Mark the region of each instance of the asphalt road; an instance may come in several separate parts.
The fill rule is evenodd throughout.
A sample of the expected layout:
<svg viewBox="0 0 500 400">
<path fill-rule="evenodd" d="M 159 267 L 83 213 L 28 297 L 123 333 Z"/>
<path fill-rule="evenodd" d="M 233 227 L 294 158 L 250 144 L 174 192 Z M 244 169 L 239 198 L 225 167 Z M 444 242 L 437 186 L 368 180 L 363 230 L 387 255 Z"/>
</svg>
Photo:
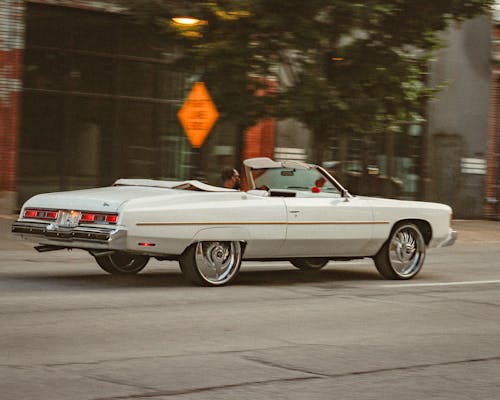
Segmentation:
<svg viewBox="0 0 500 400">
<path fill-rule="evenodd" d="M 406 282 L 386 281 L 380 278 L 370 260 L 335 263 L 316 273 L 304 273 L 285 263 L 244 263 L 237 283 L 224 288 L 202 288 L 186 285 L 176 263 L 154 261 L 140 275 L 133 277 L 115 277 L 103 273 L 86 253 L 79 251 L 38 254 L 26 243 L 12 240 L 8 234 L 9 217 L 0 218 L 0 399 L 65 399 L 357 399 L 500 399 L 500 222 L 482 221 L 456 221 L 461 236 L 454 247 L 430 250 L 423 270 L 417 278 Z"/>
</svg>

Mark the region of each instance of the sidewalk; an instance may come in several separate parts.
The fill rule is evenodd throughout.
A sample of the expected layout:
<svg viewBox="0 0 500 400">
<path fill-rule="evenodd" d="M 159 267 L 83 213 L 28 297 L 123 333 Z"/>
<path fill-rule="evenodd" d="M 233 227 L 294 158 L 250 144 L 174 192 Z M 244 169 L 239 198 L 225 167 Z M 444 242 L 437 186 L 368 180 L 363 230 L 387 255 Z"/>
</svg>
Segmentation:
<svg viewBox="0 0 500 400">
<path fill-rule="evenodd" d="M 11 225 L 17 217 L 17 215 L 6 215 L 0 214 L 0 251 L 5 250 L 15 250 L 32 249 L 34 244 L 23 240 L 11 234 Z"/>
<path fill-rule="evenodd" d="M 500 221 L 486 220 L 454 220 L 452 223 L 452 227 L 458 231 L 458 237 L 457 242 L 465 243 L 468 242 L 500 242 Z"/>
<path fill-rule="evenodd" d="M 490 242 L 498 242 L 500 245 L 500 221 L 480 220 L 453 220 L 452 227 L 458 231 L 458 236 L 457 243 Z M 11 234 L 11 225 L 18 215 L 4 215 L 0 214 L 0 250 L 15 250 L 32 249 L 34 245 L 30 242 L 24 241 L 17 237 Z"/>
</svg>

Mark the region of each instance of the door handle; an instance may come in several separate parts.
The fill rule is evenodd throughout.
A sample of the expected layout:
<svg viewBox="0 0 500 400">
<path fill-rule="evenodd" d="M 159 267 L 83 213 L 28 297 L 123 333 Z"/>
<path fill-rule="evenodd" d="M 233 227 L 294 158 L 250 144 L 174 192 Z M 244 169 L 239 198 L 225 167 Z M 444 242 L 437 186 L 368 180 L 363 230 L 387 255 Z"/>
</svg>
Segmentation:
<svg viewBox="0 0 500 400">
<path fill-rule="evenodd" d="M 290 210 L 289 212 L 294 214 L 299 213 L 301 212 L 298 210 Z"/>
</svg>

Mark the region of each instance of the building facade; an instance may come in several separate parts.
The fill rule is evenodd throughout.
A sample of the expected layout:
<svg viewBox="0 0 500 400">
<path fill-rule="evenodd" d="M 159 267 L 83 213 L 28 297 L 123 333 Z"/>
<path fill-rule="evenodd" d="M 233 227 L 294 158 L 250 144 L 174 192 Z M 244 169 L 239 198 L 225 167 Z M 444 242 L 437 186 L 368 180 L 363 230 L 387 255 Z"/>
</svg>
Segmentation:
<svg viewBox="0 0 500 400">
<path fill-rule="evenodd" d="M 17 153 L 19 138 L 21 77 L 22 73 L 22 51 L 24 44 L 24 1 L 18 0 L 5 0 L 0 3 L 0 211 L 11 211 L 16 201 Z"/>
<path fill-rule="evenodd" d="M 188 179 L 202 169 L 208 183 L 219 184 L 219 170 L 224 166 L 238 167 L 242 158 L 261 156 L 305 160 L 313 159 L 313 142 L 306 129 L 293 121 L 264 121 L 242 134 L 222 117 L 217 122 L 199 152 L 194 152 L 177 119 L 177 113 L 196 79 L 196 74 L 173 69 L 174 50 L 125 20 L 121 9 L 111 1 L 85 0 L 3 0 L 0 4 L 0 213 L 12 213 L 27 199 L 36 193 L 108 185 L 120 177 L 135 177 L 165 179 Z M 497 127 L 488 129 L 489 89 L 489 17 L 471 21 L 446 33 L 447 47 L 441 51 L 431 70 L 432 83 L 447 81 L 450 85 L 438 97 L 442 100 L 431 104 L 426 121 L 404 125 L 401 134 L 361 135 L 354 137 L 334 136 L 325 144 L 324 161 L 344 160 L 347 184 L 355 192 L 360 174 L 369 173 L 370 194 L 412 199 L 434 200 L 452 205 L 459 217 L 482 217 L 486 178 L 487 143 L 489 139 L 487 198 L 498 198 L 498 165 Z M 497 167 L 490 166 L 496 156 Z M 491 215 L 492 206 L 485 210 Z M 494 93 L 491 100 L 498 102 Z"/>
<path fill-rule="evenodd" d="M 262 150 L 263 136 L 270 144 L 274 135 L 273 125 L 265 122 L 255 127 L 241 138 L 234 126 L 219 118 L 199 153 L 193 150 L 177 118 L 177 114 L 197 78 L 196 74 L 176 69 L 171 65 L 176 53 L 157 37 L 130 23 L 119 8 L 110 1 L 32 0 L 5 0 L 0 3 L 0 212 L 9 213 L 15 210 L 28 198 L 37 193 L 108 185 L 120 177 L 137 177 L 163 179 L 187 179 L 195 176 L 200 168 L 205 174 L 201 178 L 218 185 L 220 169 L 225 166 L 235 167 L 240 160 L 241 144 L 245 142 L 246 153 L 272 156 L 272 152 Z"/>
</svg>

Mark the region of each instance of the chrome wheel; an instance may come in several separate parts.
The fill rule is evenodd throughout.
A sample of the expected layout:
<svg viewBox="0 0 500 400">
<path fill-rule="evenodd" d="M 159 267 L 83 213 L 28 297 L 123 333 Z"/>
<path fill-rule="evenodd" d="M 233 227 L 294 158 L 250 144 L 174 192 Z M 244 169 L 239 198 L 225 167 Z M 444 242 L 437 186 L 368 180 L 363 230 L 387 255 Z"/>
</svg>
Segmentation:
<svg viewBox="0 0 500 400">
<path fill-rule="evenodd" d="M 426 246 L 422 235 L 418 227 L 412 224 L 406 224 L 398 227 L 393 231 L 390 238 L 374 258 L 376 266 L 380 273 L 385 277 L 389 279 L 409 279 L 415 276 L 421 270 L 425 257 Z"/>
<path fill-rule="evenodd" d="M 186 277 L 193 283 L 210 286 L 221 286 L 231 281 L 238 273 L 241 263 L 242 250 L 240 242 L 234 241 L 208 241 L 204 242 L 199 242 L 192 246 L 181 256 L 180 261 L 181 269 Z"/>
<path fill-rule="evenodd" d="M 423 262 L 424 251 L 422 250 L 424 246 L 422 237 L 419 232 L 409 228 L 398 230 L 395 235 L 393 235 L 389 249 L 389 258 L 392 266 L 396 273 L 402 276 L 413 275 L 415 270 L 420 268 L 420 267 Z"/>
</svg>

